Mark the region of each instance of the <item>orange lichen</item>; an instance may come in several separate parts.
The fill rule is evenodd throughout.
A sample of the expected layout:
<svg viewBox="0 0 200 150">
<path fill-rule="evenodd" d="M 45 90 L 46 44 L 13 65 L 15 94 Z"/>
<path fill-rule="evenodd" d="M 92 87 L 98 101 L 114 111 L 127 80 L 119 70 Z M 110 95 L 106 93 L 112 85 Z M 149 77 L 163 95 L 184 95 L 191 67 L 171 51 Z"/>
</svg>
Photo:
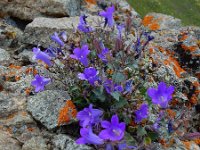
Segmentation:
<svg viewBox="0 0 200 150">
<path fill-rule="evenodd" d="M 182 142 L 185 146 L 187 150 L 190 150 L 191 144 L 191 142 L 189 141 L 182 141 Z"/>
<path fill-rule="evenodd" d="M 160 139 L 158 142 L 165 147 L 167 146 L 165 139 Z"/>
<path fill-rule="evenodd" d="M 160 27 L 158 23 L 156 22 L 155 22 L 151 24 L 150 23 L 149 28 L 154 31 L 159 29 Z"/>
<path fill-rule="evenodd" d="M 38 72 L 35 68 L 33 71 L 33 72 L 34 77 L 37 73 L 38 75 Z"/>
<path fill-rule="evenodd" d="M 86 0 L 84 1 L 88 4 L 91 4 L 96 5 L 96 0 Z"/>
<path fill-rule="evenodd" d="M 189 37 L 187 36 L 189 35 L 185 34 L 181 37 L 180 41 L 183 41 L 187 39 Z"/>
<path fill-rule="evenodd" d="M 160 24 L 159 26 L 158 21 L 161 19 L 154 19 L 154 17 L 152 16 L 145 16 L 143 20 L 142 19 L 142 24 L 145 26 L 149 27 L 149 29 L 154 31 L 159 29 L 160 28 Z"/>
<path fill-rule="evenodd" d="M 16 66 L 12 64 L 8 66 L 10 67 L 8 68 L 13 69 L 21 69 L 23 67 L 19 66 Z"/>
<path fill-rule="evenodd" d="M 33 68 L 27 68 L 25 71 L 26 74 L 30 74 L 33 70 Z"/>
<path fill-rule="evenodd" d="M 29 127 L 28 127 L 27 130 L 31 132 L 32 132 L 36 129 Z"/>
<path fill-rule="evenodd" d="M 142 24 L 145 26 L 147 26 L 153 22 L 153 18 L 155 17 L 151 16 L 145 16 L 143 20 L 142 19 Z"/>
<path fill-rule="evenodd" d="M 196 46 L 187 46 L 183 44 L 181 46 L 185 51 L 189 51 L 192 52 L 197 50 L 199 48 Z"/>
<path fill-rule="evenodd" d="M 171 65 L 169 64 L 173 65 L 173 69 L 176 75 L 180 78 L 182 77 L 181 74 L 185 72 L 185 70 L 181 68 L 177 60 L 174 58 L 170 56 L 169 57 L 169 58 L 165 60 L 164 59 L 164 64 L 167 65 Z"/>
<path fill-rule="evenodd" d="M 30 89 L 29 87 L 25 89 L 25 93 L 26 95 L 30 95 L 31 91 L 31 87 Z"/>
<path fill-rule="evenodd" d="M 193 82 L 193 85 L 196 87 L 200 87 L 200 83 L 198 81 L 194 81 L 196 82 Z"/>
<path fill-rule="evenodd" d="M 60 109 L 58 119 L 58 125 L 66 124 L 70 122 L 71 120 L 72 119 L 76 117 L 77 113 L 76 107 L 75 106 L 71 100 L 67 100 L 65 105 L 64 107 Z"/>
<path fill-rule="evenodd" d="M 175 106 L 177 106 L 179 102 L 177 99 L 173 99 L 170 103 L 170 105 Z"/>
<path fill-rule="evenodd" d="M 196 139 L 192 140 L 198 145 L 200 145 L 200 138 L 198 138 Z"/>
<path fill-rule="evenodd" d="M 189 102 L 193 105 L 196 105 L 198 103 L 198 99 L 196 95 L 195 94 L 190 98 Z"/>
<path fill-rule="evenodd" d="M 15 76 L 15 80 L 18 81 L 19 81 L 21 77 L 19 76 Z"/>
<path fill-rule="evenodd" d="M 155 52 L 153 48 L 150 48 L 149 51 L 150 54 L 154 54 Z"/>
<path fill-rule="evenodd" d="M 170 109 L 167 109 L 166 111 L 169 117 L 171 118 L 175 118 L 176 114 L 176 112 Z"/>
</svg>

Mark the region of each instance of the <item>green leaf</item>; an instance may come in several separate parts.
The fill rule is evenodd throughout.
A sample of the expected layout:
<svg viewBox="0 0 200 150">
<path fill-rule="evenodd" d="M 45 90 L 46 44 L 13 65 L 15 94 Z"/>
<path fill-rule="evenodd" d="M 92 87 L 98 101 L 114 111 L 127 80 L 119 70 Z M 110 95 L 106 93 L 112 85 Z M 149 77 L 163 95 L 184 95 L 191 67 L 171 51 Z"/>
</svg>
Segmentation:
<svg viewBox="0 0 200 150">
<path fill-rule="evenodd" d="M 139 128 L 138 126 L 137 135 L 137 136 L 141 136 L 139 137 L 146 135 L 147 133 L 145 129 L 145 128 L 140 126 Z"/>
<path fill-rule="evenodd" d="M 120 97 L 120 93 L 118 92 L 112 92 L 111 94 L 114 99 L 118 101 L 119 101 Z"/>
<path fill-rule="evenodd" d="M 127 145 L 131 145 L 132 146 L 136 145 L 136 140 L 131 136 L 132 135 L 127 132 L 125 132 L 124 138 L 127 144 Z"/>
<path fill-rule="evenodd" d="M 93 90 L 94 95 L 95 93 L 95 98 L 99 99 L 101 102 L 104 102 L 106 98 L 105 94 L 103 92 L 102 87 L 98 88 Z"/>
<path fill-rule="evenodd" d="M 148 132 L 148 137 L 150 137 L 152 141 L 157 140 L 159 137 L 158 133 L 154 132 Z"/>
<path fill-rule="evenodd" d="M 144 141 L 145 145 L 150 145 L 152 141 L 150 137 L 145 137 Z"/>
<path fill-rule="evenodd" d="M 94 58 L 96 57 L 96 51 L 94 50 L 90 52 L 91 57 Z"/>
<path fill-rule="evenodd" d="M 127 100 L 121 97 L 120 96 L 119 101 L 115 101 L 115 104 L 114 102 L 113 106 L 115 109 L 119 109 L 123 107 L 128 104 Z"/>
<path fill-rule="evenodd" d="M 140 92 L 143 96 L 147 94 L 146 93 L 147 89 L 144 87 L 143 86 L 140 90 Z"/>
<path fill-rule="evenodd" d="M 125 76 L 121 73 L 117 73 L 113 75 L 112 78 L 114 82 L 119 83 L 125 81 Z"/>
</svg>

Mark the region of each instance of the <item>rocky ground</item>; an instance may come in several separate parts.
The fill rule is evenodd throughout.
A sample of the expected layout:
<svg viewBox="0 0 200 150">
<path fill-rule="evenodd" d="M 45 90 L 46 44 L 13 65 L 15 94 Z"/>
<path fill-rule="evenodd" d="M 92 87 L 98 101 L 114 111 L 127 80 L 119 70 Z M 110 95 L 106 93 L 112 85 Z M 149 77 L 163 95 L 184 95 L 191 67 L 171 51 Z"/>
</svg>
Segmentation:
<svg viewBox="0 0 200 150">
<path fill-rule="evenodd" d="M 32 93 L 30 84 L 37 69 L 42 74 L 49 76 L 60 76 L 42 69 L 37 65 L 35 70 L 31 65 L 35 63 L 32 59 L 32 48 L 38 45 L 44 48 L 51 44 L 49 37 L 52 33 L 65 30 L 68 33 L 73 32 L 79 21 L 79 15 L 84 13 L 90 15 L 93 20 L 99 18 L 93 14 L 101 10 L 101 5 L 95 5 L 78 0 L 27 0 L 21 1 L 15 0 L 11 1 L 5 0 L 1 0 L 0 5 L 0 150 L 10 150 L 14 149 L 31 150 L 46 150 L 50 149 L 57 150 L 81 150 L 94 149 L 87 146 L 77 145 L 74 140 L 73 133 L 69 131 L 73 124 L 66 127 L 59 127 L 57 119 L 59 111 L 65 104 L 66 100 L 70 99 L 65 87 L 62 83 L 58 82 L 48 86 L 46 91 L 35 94 Z M 180 89 L 174 96 L 186 102 L 187 106 L 195 115 L 193 116 L 194 122 L 193 126 L 200 132 L 200 115 L 199 111 L 200 99 L 200 86 L 199 82 L 200 76 L 200 28 L 191 26 L 183 27 L 180 20 L 173 17 L 157 13 L 149 13 L 142 20 L 138 13 L 133 10 L 124 0 L 118 3 L 120 12 L 116 14 L 115 19 L 120 18 L 119 20 L 123 21 L 123 15 L 130 12 L 132 16 L 131 20 L 134 28 L 147 28 L 155 38 L 150 47 L 151 56 L 150 59 L 152 65 L 159 65 L 152 76 L 159 79 L 166 78 L 171 83 Z M 175 146 L 168 149 L 188 149 L 188 144 L 181 141 L 177 141 Z M 187 141 L 189 144 L 189 149 L 200 149 L 198 145 L 193 141 Z M 111 1 L 116 4 L 115 0 Z"/>
</svg>

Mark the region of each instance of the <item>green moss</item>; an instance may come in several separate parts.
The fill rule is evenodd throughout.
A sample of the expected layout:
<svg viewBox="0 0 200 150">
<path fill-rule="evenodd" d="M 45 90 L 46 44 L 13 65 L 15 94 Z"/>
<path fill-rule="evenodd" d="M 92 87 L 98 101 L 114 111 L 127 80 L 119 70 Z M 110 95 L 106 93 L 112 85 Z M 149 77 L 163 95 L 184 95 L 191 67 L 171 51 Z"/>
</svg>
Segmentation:
<svg viewBox="0 0 200 150">
<path fill-rule="evenodd" d="M 174 16 L 174 17 L 179 18 L 181 19 L 184 25 L 193 25 L 200 26 L 200 0 L 128 0 L 128 1 L 132 6 L 142 17 L 146 15 L 147 13 L 152 12 L 162 13 Z"/>
</svg>

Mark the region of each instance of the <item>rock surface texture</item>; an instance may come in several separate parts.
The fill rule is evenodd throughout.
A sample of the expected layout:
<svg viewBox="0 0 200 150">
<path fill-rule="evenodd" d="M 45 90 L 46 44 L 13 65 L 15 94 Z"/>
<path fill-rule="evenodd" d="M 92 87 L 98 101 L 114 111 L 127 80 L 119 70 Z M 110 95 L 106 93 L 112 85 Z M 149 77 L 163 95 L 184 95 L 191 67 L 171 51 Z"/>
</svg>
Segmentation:
<svg viewBox="0 0 200 150">
<path fill-rule="evenodd" d="M 76 16 L 80 14 L 80 0 L 11 0 L 13 1 L 7 0 L 1 0 L 0 3 L 0 12 L 3 13 L 7 14 L 14 17 L 18 18 L 22 20 L 33 20 L 34 18 L 43 16 L 44 17 L 57 17 L 72 16 Z"/>
<path fill-rule="evenodd" d="M 69 100 L 70 98 L 67 92 L 61 91 L 56 91 L 46 90 L 48 91 L 41 92 L 34 96 L 29 99 L 31 100 L 28 100 L 28 104 L 27 108 L 28 110 L 36 120 L 40 122 L 49 130 L 58 127 L 58 118 L 59 110 L 63 107 L 64 107 L 66 100 Z"/>
<path fill-rule="evenodd" d="M 69 34 L 73 32 L 76 27 L 78 26 L 79 22 L 79 17 L 75 17 L 53 18 L 47 18 L 41 17 L 34 19 L 33 22 L 32 22 L 26 26 L 24 33 L 24 37 L 22 40 L 23 43 L 28 44 L 38 45 L 38 44 L 46 48 L 53 42 L 50 39 L 50 35 L 53 35 L 55 31 L 56 32 L 61 33 L 59 32 L 65 31 Z M 91 16 L 90 19 L 86 20 L 88 21 L 88 24 L 95 25 L 94 21 L 95 22 L 101 17 Z"/>
</svg>

